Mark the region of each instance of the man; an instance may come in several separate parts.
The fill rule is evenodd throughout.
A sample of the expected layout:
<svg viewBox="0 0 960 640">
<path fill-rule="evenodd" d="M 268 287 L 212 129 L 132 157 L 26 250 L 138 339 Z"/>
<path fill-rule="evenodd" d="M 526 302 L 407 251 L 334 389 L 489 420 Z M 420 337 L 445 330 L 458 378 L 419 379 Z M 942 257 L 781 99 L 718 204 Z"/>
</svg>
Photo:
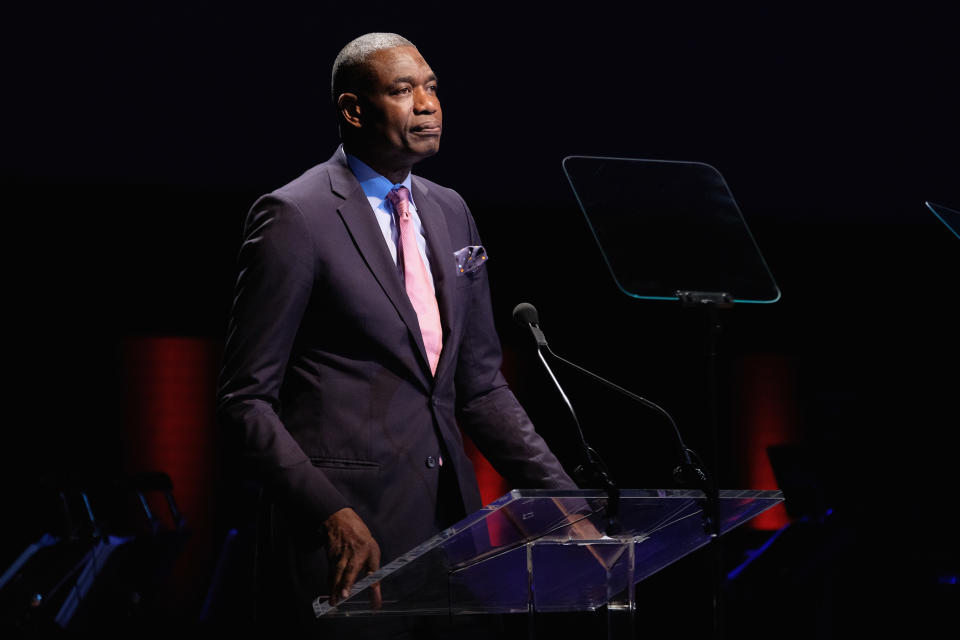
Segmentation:
<svg viewBox="0 0 960 640">
<path fill-rule="evenodd" d="M 272 579 L 276 616 L 291 602 L 290 616 L 311 616 L 310 600 L 325 593 L 333 604 L 347 596 L 355 580 L 481 507 L 477 484 L 457 427 L 462 428 L 514 487 L 571 488 L 575 485 L 536 432 L 500 373 L 501 351 L 494 327 L 486 269 L 476 248 L 482 246 L 472 216 L 458 193 L 411 174 L 413 164 L 438 152 L 443 123 L 435 75 L 412 43 L 394 34 L 366 34 L 346 45 L 333 64 L 332 90 L 343 144 L 331 159 L 255 203 L 246 220 L 219 392 L 218 412 L 226 433 L 263 485 L 268 499 L 264 529 L 269 531 Z M 476 255 L 479 268 L 464 265 L 466 255 Z"/>
</svg>

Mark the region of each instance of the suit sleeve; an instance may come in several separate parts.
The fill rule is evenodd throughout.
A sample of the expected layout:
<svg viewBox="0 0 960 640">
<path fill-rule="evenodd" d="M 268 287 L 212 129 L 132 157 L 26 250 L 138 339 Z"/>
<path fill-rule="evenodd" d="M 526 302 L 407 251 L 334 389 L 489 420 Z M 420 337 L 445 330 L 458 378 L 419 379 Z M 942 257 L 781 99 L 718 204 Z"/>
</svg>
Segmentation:
<svg viewBox="0 0 960 640">
<path fill-rule="evenodd" d="M 324 474 L 314 466 L 280 419 L 280 388 L 315 281 L 314 245 L 304 218 L 295 205 L 273 196 L 264 196 L 253 206 L 245 222 L 238 264 L 238 273 L 218 389 L 218 422 L 228 455 L 238 456 L 243 471 L 254 475 L 279 501 L 318 527 L 334 511 L 349 505 Z"/>
<path fill-rule="evenodd" d="M 455 375 L 457 398 L 457 421 L 499 473 L 517 488 L 567 489 L 577 487 L 539 434 L 502 375 L 502 349 L 496 332 L 486 268 L 481 268 L 470 285 L 472 306 L 468 315 Z M 470 228 L 471 244 L 481 244 L 474 221 L 465 203 L 461 201 Z"/>
</svg>

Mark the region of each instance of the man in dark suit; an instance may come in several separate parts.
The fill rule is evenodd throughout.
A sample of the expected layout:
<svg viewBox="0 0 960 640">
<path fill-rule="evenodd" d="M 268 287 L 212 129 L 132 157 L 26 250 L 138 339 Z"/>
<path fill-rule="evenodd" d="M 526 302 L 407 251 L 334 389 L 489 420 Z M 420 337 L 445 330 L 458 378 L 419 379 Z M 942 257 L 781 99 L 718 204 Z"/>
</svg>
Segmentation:
<svg viewBox="0 0 960 640">
<path fill-rule="evenodd" d="M 308 613 L 310 599 L 326 593 L 333 603 L 346 596 L 356 578 L 405 552 L 481 506 L 477 484 L 458 429 L 462 428 L 513 486 L 527 488 L 571 488 L 575 486 L 534 428 L 500 373 L 501 349 L 494 327 L 486 268 L 461 268 L 466 249 L 483 246 L 468 207 L 456 192 L 411 174 L 413 164 L 437 152 L 443 125 L 435 76 L 414 45 L 394 34 L 368 34 L 346 45 L 334 65 L 332 85 L 343 144 L 332 157 L 254 204 L 246 220 L 219 392 L 218 414 L 227 436 L 262 483 L 268 502 L 272 568 L 281 584 L 278 600 L 297 603 L 294 616 Z M 435 293 L 429 300 L 439 318 L 436 335 L 429 334 L 430 312 L 412 305 L 406 273 L 422 259 Z M 399 184 L 406 185 L 418 249 L 401 251 L 391 197 Z"/>
</svg>

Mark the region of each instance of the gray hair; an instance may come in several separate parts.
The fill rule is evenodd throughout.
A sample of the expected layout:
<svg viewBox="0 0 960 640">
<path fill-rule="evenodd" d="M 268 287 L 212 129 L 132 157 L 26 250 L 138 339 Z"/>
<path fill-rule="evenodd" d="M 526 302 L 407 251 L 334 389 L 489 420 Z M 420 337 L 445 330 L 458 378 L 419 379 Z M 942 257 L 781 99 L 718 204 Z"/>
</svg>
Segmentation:
<svg viewBox="0 0 960 640">
<path fill-rule="evenodd" d="M 368 33 L 357 38 L 348 43 L 339 53 L 335 59 L 332 69 L 331 80 L 331 97 L 335 104 L 340 94 L 352 86 L 366 70 L 366 62 L 369 56 L 378 51 L 403 46 L 416 46 L 411 42 L 398 34 L 390 33 Z"/>
</svg>

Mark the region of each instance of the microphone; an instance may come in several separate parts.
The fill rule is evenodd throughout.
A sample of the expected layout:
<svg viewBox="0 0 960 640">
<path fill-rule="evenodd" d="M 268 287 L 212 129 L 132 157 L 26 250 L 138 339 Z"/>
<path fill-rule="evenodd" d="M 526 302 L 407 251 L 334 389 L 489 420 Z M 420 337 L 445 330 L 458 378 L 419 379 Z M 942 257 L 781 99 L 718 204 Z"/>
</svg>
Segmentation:
<svg viewBox="0 0 960 640">
<path fill-rule="evenodd" d="M 519 324 L 530 328 L 536 341 L 538 347 L 547 347 L 545 336 L 539 328 L 539 317 L 536 308 L 530 303 L 523 302 L 516 305 L 513 311 L 513 319 Z"/>
<path fill-rule="evenodd" d="M 560 387 L 541 352 L 545 351 L 553 358 L 616 391 L 662 414 L 672 425 L 677 441 L 681 462 L 673 471 L 673 477 L 679 485 L 699 488 L 705 496 L 703 514 L 703 528 L 714 544 L 714 623 L 716 628 L 720 603 L 722 566 L 718 543 L 720 538 L 719 492 L 715 483 L 704 471 L 696 453 L 685 445 L 676 422 L 668 412 L 658 405 L 627 390 L 553 353 L 547 344 L 545 336 L 539 325 L 539 316 L 535 308 L 530 303 L 520 303 L 514 308 L 513 317 L 520 324 L 529 328 L 536 342 L 538 356 L 559 390 Z M 587 452 L 588 460 L 608 491 L 607 515 L 608 521 L 607 534 L 612 536 L 621 529 L 618 516 L 620 492 L 606 473 L 602 465 L 591 456 L 592 449 L 586 444 L 579 424 L 574 416 L 582 443 Z M 559 391 L 573 412 L 565 394 Z"/>
<path fill-rule="evenodd" d="M 513 318 L 519 325 L 528 327 L 536 341 L 538 353 L 542 362 L 547 365 L 540 350 L 546 351 L 551 357 L 637 402 L 663 415 L 672 425 L 678 445 L 681 462 L 673 471 L 673 478 L 682 486 L 695 486 L 703 488 L 706 494 L 709 487 L 708 478 L 696 453 L 685 445 L 675 420 L 667 411 L 655 403 L 629 391 L 555 354 L 548 346 L 545 335 L 539 326 L 539 315 L 535 307 L 530 303 L 522 302 L 513 309 Z M 547 366 L 546 368 L 558 389 L 559 385 Z M 569 406 L 569 402 L 561 389 L 561 394 Z M 581 441 L 586 446 L 581 430 Z M 693 463 L 695 458 L 699 464 Z M 581 427 L 577 421 L 578 430 Z"/>
<path fill-rule="evenodd" d="M 539 328 L 539 322 L 537 310 L 531 303 L 520 303 L 513 309 L 513 318 L 518 324 L 529 328 L 537 344 L 537 351 L 541 361 L 555 386 L 566 404 L 576 426 L 578 430 L 579 438 L 586 455 L 588 462 L 593 460 L 592 450 L 586 442 L 578 419 L 572 405 L 542 354 L 541 349 L 549 350 L 545 336 Z"/>
<path fill-rule="evenodd" d="M 541 349 L 550 352 L 545 336 L 539 328 L 539 320 L 536 308 L 528 303 L 520 303 L 513 309 L 513 318 L 518 324 L 529 328 L 537 344 L 537 352 L 540 360 L 567 407 L 576 427 L 579 439 L 587 464 L 592 472 L 592 476 L 599 481 L 609 496 L 606 510 L 608 521 L 606 532 L 609 536 L 619 532 L 619 506 L 620 490 L 611 478 L 605 465 L 598 454 L 587 442 L 573 406 L 543 355 Z M 582 465 L 575 470 L 574 475 L 587 475 Z"/>
</svg>

